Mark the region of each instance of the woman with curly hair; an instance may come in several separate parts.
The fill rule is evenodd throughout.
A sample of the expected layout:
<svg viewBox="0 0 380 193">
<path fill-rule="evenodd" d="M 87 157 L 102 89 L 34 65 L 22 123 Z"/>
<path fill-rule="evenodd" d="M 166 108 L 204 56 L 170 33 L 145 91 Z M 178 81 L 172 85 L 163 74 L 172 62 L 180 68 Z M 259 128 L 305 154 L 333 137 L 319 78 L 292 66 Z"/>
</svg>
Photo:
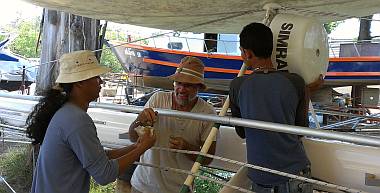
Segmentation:
<svg viewBox="0 0 380 193">
<path fill-rule="evenodd" d="M 89 51 L 78 51 L 65 54 L 60 58 L 60 73 L 56 81 L 59 86 L 46 91 L 44 96 L 34 108 L 27 120 L 27 134 L 33 141 L 33 145 L 40 145 L 40 149 L 34 174 L 31 193 L 80 193 L 89 192 L 90 182 L 90 175 L 94 178 L 96 182 L 102 185 L 115 181 L 118 176 L 123 173 L 148 149 L 155 143 L 155 134 L 147 133 L 139 138 L 136 144 L 123 148 L 107 151 L 103 149 L 99 140 L 94 123 L 87 111 L 90 102 L 96 100 L 99 96 L 102 80 L 99 76 L 104 73 L 109 72 L 108 68 L 100 66 L 93 52 Z"/>
</svg>

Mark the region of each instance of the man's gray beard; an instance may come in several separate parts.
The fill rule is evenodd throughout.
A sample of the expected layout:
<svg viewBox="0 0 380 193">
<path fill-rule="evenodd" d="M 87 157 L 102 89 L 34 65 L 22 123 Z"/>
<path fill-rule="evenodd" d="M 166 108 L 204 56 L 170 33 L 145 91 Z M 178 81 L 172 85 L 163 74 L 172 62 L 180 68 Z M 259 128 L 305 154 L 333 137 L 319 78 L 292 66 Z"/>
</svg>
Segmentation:
<svg viewBox="0 0 380 193">
<path fill-rule="evenodd" d="M 185 100 L 176 99 L 176 102 L 181 106 L 186 106 L 191 103 L 191 101 L 195 100 L 197 98 L 196 94 L 192 99 L 188 98 L 189 99 Z"/>
</svg>

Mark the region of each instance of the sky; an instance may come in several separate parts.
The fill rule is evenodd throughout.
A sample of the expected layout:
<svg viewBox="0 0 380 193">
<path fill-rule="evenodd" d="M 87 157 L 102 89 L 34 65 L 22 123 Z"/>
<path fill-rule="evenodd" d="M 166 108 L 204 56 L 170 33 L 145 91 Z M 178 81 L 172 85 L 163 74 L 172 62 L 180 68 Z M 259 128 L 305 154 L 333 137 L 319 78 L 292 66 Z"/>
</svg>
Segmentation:
<svg viewBox="0 0 380 193">
<path fill-rule="evenodd" d="M 16 20 L 19 15 L 22 18 L 30 18 L 40 16 L 42 15 L 42 8 L 19 0 L 4 0 L 7 1 L 6 3 L 2 2 L 2 7 L 0 19 L 0 26 L 11 23 L 11 22 Z"/>
<path fill-rule="evenodd" d="M 16 20 L 17 17 L 26 18 L 30 18 L 42 15 L 42 8 L 20 0 L 5 0 L 8 2 L 2 4 L 7 7 L 2 9 L 2 13 L 0 17 L 0 27 L 9 23 Z M 359 19 L 349 19 L 340 24 L 337 29 L 332 32 L 328 37 L 335 39 L 352 39 L 358 37 L 359 25 Z M 371 36 L 380 36 L 380 14 L 377 14 L 373 19 L 378 21 L 373 21 L 372 23 Z M 161 30 L 149 30 L 149 28 L 136 27 L 132 27 L 128 24 L 128 29 L 133 31 L 140 32 L 146 32 L 150 33 L 159 31 Z M 125 27 L 116 24 L 110 25 L 110 27 L 117 27 L 121 29 Z"/>
</svg>

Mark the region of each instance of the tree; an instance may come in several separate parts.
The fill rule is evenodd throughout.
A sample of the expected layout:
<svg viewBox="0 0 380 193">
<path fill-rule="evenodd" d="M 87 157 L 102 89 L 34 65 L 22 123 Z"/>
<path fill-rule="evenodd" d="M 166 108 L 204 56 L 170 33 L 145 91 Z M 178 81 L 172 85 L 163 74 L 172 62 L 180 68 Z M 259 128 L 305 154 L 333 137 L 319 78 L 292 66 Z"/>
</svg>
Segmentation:
<svg viewBox="0 0 380 193">
<path fill-rule="evenodd" d="M 120 64 L 120 63 L 116 57 L 112 52 L 111 49 L 104 45 L 100 61 L 100 63 L 112 69 L 112 72 L 120 73 L 123 72 L 122 64 Z M 111 30 L 107 29 L 105 40 L 116 40 L 127 41 L 127 35 L 122 32 L 119 32 L 121 31 L 117 29 L 115 30 Z"/>
<path fill-rule="evenodd" d="M 106 66 L 112 69 L 112 72 L 123 72 L 123 69 L 120 63 L 116 57 L 108 47 L 104 45 L 103 48 L 102 54 L 100 62 L 101 64 Z"/>
<path fill-rule="evenodd" d="M 0 42 L 4 40 L 7 36 L 3 35 L 0 35 Z"/>
<path fill-rule="evenodd" d="M 10 50 L 15 53 L 22 56 L 29 58 L 39 58 L 40 54 L 40 48 L 36 51 L 37 42 L 38 40 L 39 28 L 39 24 L 40 18 L 38 17 L 30 20 L 26 20 L 19 22 L 21 23 L 16 24 L 14 31 L 17 35 L 17 36 L 10 45 Z"/>
<path fill-rule="evenodd" d="M 342 23 L 342 21 L 334 21 L 336 22 L 331 22 L 323 24 L 324 27 L 327 33 L 328 34 L 329 34 L 334 30 L 335 30 L 338 25 Z"/>
<path fill-rule="evenodd" d="M 100 62 L 102 64 L 112 69 L 112 72 L 119 72 L 119 73 L 124 71 L 121 64 L 120 63 L 117 58 L 113 53 L 110 48 L 106 47 L 108 46 L 103 46 L 104 51 L 103 49 L 102 56 Z M 106 36 L 105 40 L 116 40 L 126 42 L 130 40 L 131 41 L 140 40 L 138 39 L 143 39 L 142 37 L 138 36 L 134 36 L 128 35 L 120 30 L 121 29 L 107 29 Z M 145 39 L 135 43 L 139 43 L 141 42 L 142 45 L 148 45 L 148 40 Z"/>
</svg>

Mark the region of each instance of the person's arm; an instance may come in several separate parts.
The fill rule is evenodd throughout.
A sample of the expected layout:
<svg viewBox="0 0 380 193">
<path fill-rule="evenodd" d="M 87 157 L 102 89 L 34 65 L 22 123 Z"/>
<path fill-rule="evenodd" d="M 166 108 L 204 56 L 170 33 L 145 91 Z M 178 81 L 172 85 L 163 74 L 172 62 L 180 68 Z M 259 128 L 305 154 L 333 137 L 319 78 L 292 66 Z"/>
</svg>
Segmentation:
<svg viewBox="0 0 380 193">
<path fill-rule="evenodd" d="M 323 75 L 321 73 L 318 78 L 318 79 L 311 83 L 306 85 L 306 88 L 310 94 L 316 91 L 322 87 L 324 83 Z"/>
<path fill-rule="evenodd" d="M 118 167 L 116 160 L 109 159 L 97 135 L 95 126 L 91 119 L 87 116 L 82 116 L 77 118 L 74 131 L 68 134 L 66 140 L 71 149 L 75 154 L 77 158 L 80 162 L 82 166 L 93 178 L 98 184 L 105 185 L 115 180 L 119 174 Z"/>
<path fill-rule="evenodd" d="M 299 93 L 300 100 L 296 110 L 295 125 L 297 126 L 308 127 L 309 122 L 308 119 L 308 111 L 309 107 L 310 95 L 308 89 L 304 86 L 300 88 Z"/>
<path fill-rule="evenodd" d="M 132 144 L 132 145 L 125 147 L 117 149 L 112 149 L 106 150 L 106 153 L 109 159 L 115 159 L 120 157 L 128 153 L 134 149 L 136 148 L 136 144 Z"/>
<path fill-rule="evenodd" d="M 81 163 L 83 168 L 93 177 L 98 184 L 105 185 L 116 180 L 118 176 L 126 171 L 126 169 L 132 165 L 134 161 L 138 160 L 141 154 L 142 154 L 154 144 L 155 140 L 155 134 L 148 133 L 140 138 L 135 146 L 136 147 L 128 147 L 119 151 L 115 151 L 115 154 L 109 155 L 112 157 L 120 157 L 116 159 L 110 159 L 101 143 L 97 135 L 95 126 L 91 118 L 87 115 L 83 115 L 76 118 L 74 127 L 73 132 L 68 133 L 65 139 L 73 152 L 74 152 L 77 158 Z M 120 156 L 122 153 L 127 153 L 124 155 Z"/>
<path fill-rule="evenodd" d="M 230 101 L 230 106 L 232 117 L 242 118 L 241 117 L 240 110 L 232 101 L 231 99 Z M 235 130 L 238 136 L 244 139 L 245 137 L 245 131 L 244 127 L 239 126 L 235 126 Z"/>
<path fill-rule="evenodd" d="M 140 137 L 139 137 L 137 142 L 134 148 L 132 149 L 126 154 L 118 158 L 117 159 L 119 167 L 119 174 L 123 174 L 133 163 L 139 159 L 139 158 L 143 153 L 154 145 L 156 139 L 156 135 L 155 133 L 151 134 L 150 132 L 146 132 L 145 134 Z"/>
<path fill-rule="evenodd" d="M 136 119 L 137 120 L 133 121 L 129 128 L 129 133 L 128 131 L 130 141 L 132 142 L 136 142 L 138 138 L 138 135 L 136 131 L 135 132 L 135 127 L 136 129 L 139 125 L 140 127 L 140 122 Z"/>
<path fill-rule="evenodd" d="M 322 73 L 318 78 L 318 79 L 311 83 L 305 86 L 305 83 L 303 82 L 302 86 L 298 86 L 299 92 L 300 101 L 298 106 L 297 109 L 296 116 L 295 125 L 298 126 L 308 127 L 309 122 L 308 118 L 309 104 L 311 96 L 312 93 L 317 91 L 323 84 L 324 82 Z"/>
<path fill-rule="evenodd" d="M 157 120 L 157 112 L 156 112 L 151 108 L 145 108 L 138 116 L 134 122 L 133 121 L 129 128 L 129 138 L 132 142 L 136 142 L 139 136 L 138 135 L 135 129 L 136 128 L 139 126 L 153 126 L 154 122 L 158 121 Z"/>
<path fill-rule="evenodd" d="M 241 78 L 239 79 L 235 79 L 231 82 L 229 94 L 230 103 L 230 107 L 232 116 L 233 117 L 241 118 L 241 115 L 239 106 L 238 106 L 236 101 L 237 101 L 238 94 L 237 93 L 239 92 L 241 81 L 242 83 L 242 79 Z M 245 131 L 244 127 L 239 126 L 235 126 L 235 130 L 238 136 L 244 139 L 245 137 Z"/>
<path fill-rule="evenodd" d="M 176 149 L 192 151 L 198 151 L 198 153 L 201 149 L 201 146 L 195 145 L 189 143 L 181 137 L 170 137 L 169 142 L 169 148 Z M 212 154 L 213 155 L 215 154 L 216 142 L 215 140 L 211 145 L 209 149 L 208 154 Z M 194 154 L 186 154 L 187 157 L 191 160 L 195 162 L 197 158 L 198 155 Z M 212 160 L 212 158 L 205 158 L 204 164 L 208 165 Z M 202 144 L 204 144 L 204 141 L 202 141 Z"/>
</svg>

